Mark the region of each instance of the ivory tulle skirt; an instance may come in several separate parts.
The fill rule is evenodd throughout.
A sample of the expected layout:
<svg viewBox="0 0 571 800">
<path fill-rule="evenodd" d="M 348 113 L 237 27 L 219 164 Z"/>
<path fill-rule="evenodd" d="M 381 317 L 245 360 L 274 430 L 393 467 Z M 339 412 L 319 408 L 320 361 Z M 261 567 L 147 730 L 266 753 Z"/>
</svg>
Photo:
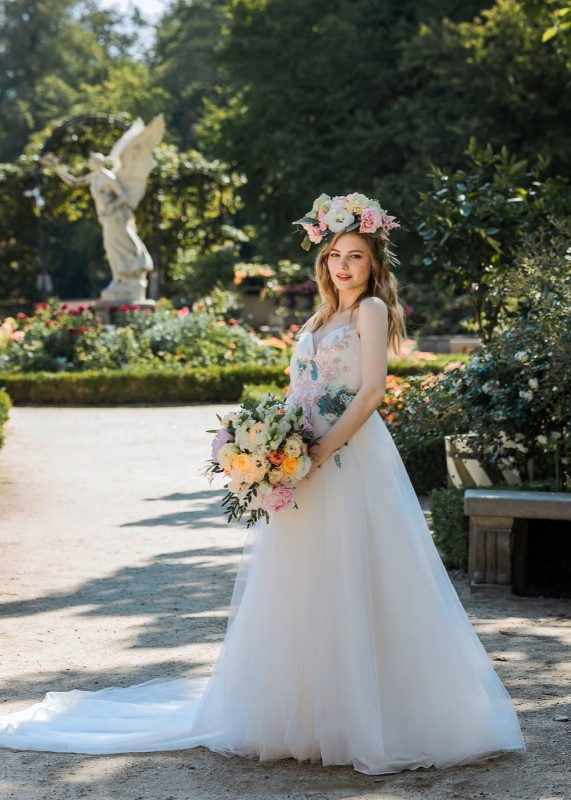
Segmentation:
<svg viewBox="0 0 571 800">
<path fill-rule="evenodd" d="M 270 526 L 262 521 L 251 529 L 235 586 L 229 626 L 219 659 L 209 679 L 185 678 L 96 691 L 50 692 L 42 703 L 0 719 L 0 744 L 11 748 L 98 754 L 183 749 L 202 745 L 218 752 L 269 759 L 287 758 L 319 760 L 325 765 L 349 764 L 363 773 L 378 774 L 428 766 L 446 767 L 525 748 L 514 707 L 466 615 L 436 551 L 416 497 L 391 437 L 376 412 L 341 450 L 341 469 L 330 458 L 310 479 L 303 481 L 298 493 L 298 508 L 274 514 Z"/>
</svg>

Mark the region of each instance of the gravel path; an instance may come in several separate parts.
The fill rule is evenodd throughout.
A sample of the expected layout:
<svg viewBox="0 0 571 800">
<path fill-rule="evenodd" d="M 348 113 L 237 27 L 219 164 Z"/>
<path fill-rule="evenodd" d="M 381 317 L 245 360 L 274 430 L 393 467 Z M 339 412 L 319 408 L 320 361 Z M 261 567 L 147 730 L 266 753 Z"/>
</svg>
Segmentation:
<svg viewBox="0 0 571 800">
<path fill-rule="evenodd" d="M 225 413 L 227 406 L 111 408 L 13 408 L 5 447 L 0 453 L 0 707 L 3 712 L 29 705 L 49 690 L 127 685 L 157 677 L 209 673 L 225 632 L 225 617 L 245 530 L 227 525 L 218 505 L 224 490 L 210 487 L 200 472 L 208 455 L 209 437 L 204 430 L 215 426 L 215 413 Z M 169 753 L 102 757 L 0 751 L 0 800 L 216 800 L 220 798 L 310 798 L 331 800 L 376 798 L 438 800 L 445 798 L 500 798 L 551 800 L 571 797 L 571 723 L 554 721 L 554 716 L 569 715 L 571 612 L 569 601 L 470 593 L 460 575 L 454 581 L 474 625 L 520 713 L 529 752 L 444 771 L 423 770 L 373 778 L 347 768 L 328 768 L 290 761 L 263 764 L 240 758 L 227 758 L 203 749 Z"/>
</svg>

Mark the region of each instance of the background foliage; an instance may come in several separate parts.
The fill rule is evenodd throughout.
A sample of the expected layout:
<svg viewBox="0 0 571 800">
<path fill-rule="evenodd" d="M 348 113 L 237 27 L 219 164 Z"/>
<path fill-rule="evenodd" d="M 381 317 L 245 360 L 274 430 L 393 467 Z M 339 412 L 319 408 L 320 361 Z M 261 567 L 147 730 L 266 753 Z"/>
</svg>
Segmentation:
<svg viewBox="0 0 571 800">
<path fill-rule="evenodd" d="M 437 257 L 423 262 L 417 194 L 430 192 L 436 176 L 455 176 L 467 169 L 466 150 L 471 137 L 497 154 L 507 147 L 512 164 L 541 165 L 543 184 L 569 172 L 571 149 L 568 145 L 570 41 L 569 4 L 561 0 L 437 0 L 225 0 L 174 0 L 152 30 L 139 13 L 127 19 L 113 10 L 102 10 L 95 0 L 0 0 L 0 251 L 0 298 L 18 304 L 36 297 L 36 206 L 23 192 L 33 188 L 38 149 L 61 120 L 95 111 L 122 117 L 126 121 L 164 111 L 169 135 L 138 219 L 142 234 L 162 263 L 161 291 L 187 298 L 211 267 L 224 283 L 232 260 L 275 262 L 282 258 L 301 258 L 291 224 L 319 193 L 359 190 L 376 196 L 406 224 L 397 239 L 412 324 L 426 322 L 431 285 L 440 265 Z M 44 175 L 46 242 L 56 289 L 64 296 L 94 296 L 109 276 L 89 196 L 71 192 Z M 58 142 L 58 154 L 78 171 L 89 149 L 107 147 L 107 134 L 85 128 Z M 447 299 L 446 326 L 458 328 L 466 308 L 452 291 Z M 467 244 L 457 253 L 462 261 L 468 257 Z"/>
</svg>

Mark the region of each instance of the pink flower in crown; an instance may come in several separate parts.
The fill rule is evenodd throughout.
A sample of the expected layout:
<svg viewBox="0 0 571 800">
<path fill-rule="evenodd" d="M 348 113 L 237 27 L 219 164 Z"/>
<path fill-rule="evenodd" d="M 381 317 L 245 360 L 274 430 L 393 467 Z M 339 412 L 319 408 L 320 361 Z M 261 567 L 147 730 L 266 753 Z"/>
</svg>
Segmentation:
<svg viewBox="0 0 571 800">
<path fill-rule="evenodd" d="M 375 233 L 378 228 L 382 226 L 382 215 L 376 208 L 369 208 L 368 209 L 364 209 L 361 215 L 361 221 L 359 229 L 359 233 Z"/>
<path fill-rule="evenodd" d="M 264 496 L 261 504 L 263 509 L 270 512 L 275 512 L 293 507 L 295 503 L 295 491 L 293 487 L 279 486 L 275 486 L 270 493 Z"/>
<path fill-rule="evenodd" d="M 324 220 L 324 218 L 327 212 L 323 209 L 318 210 L 319 231 L 326 231 L 327 229 L 327 224 Z"/>
<path fill-rule="evenodd" d="M 400 227 L 400 225 L 394 216 L 389 215 L 385 213 L 382 213 L 381 216 L 382 238 L 387 238 L 389 231 Z"/>
<path fill-rule="evenodd" d="M 307 233 L 311 242 L 315 244 L 319 244 L 323 238 L 320 232 L 320 227 L 309 223 L 303 223 L 302 226 Z"/>
<path fill-rule="evenodd" d="M 218 461 L 218 456 L 219 452 L 223 445 L 230 441 L 233 441 L 233 437 L 225 426 L 219 429 L 214 438 L 211 445 L 211 456 L 213 461 Z"/>
</svg>

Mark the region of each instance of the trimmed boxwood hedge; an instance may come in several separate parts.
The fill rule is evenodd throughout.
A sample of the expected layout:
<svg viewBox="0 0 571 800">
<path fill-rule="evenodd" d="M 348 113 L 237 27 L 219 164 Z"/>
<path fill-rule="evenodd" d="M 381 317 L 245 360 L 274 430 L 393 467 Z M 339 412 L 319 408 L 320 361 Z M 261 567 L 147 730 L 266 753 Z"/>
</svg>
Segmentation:
<svg viewBox="0 0 571 800">
<path fill-rule="evenodd" d="M 0 384 L 4 384 L 15 404 L 86 405 L 114 405 L 138 403 L 152 404 L 169 403 L 198 403 L 239 402 L 244 383 L 261 383 L 288 382 L 282 367 L 268 367 L 252 365 L 198 368 L 150 369 L 146 366 L 117 370 L 51 373 L 46 372 L 13 374 L 5 373 L 0 374 Z"/>
<path fill-rule="evenodd" d="M 11 406 L 11 401 L 9 395 L 4 391 L 0 388 L 0 448 L 2 445 L 4 440 L 3 431 L 3 427 L 8 418 L 8 413 Z"/>
<path fill-rule="evenodd" d="M 289 380 L 282 366 L 260 366 L 253 364 L 189 368 L 185 367 L 159 368 L 155 365 L 131 367 L 115 370 L 72 372 L 60 372 L 0 373 L 0 386 L 4 386 L 15 404 L 60 405 L 115 405 L 137 403 L 153 404 L 160 403 L 198 403 L 239 402 L 245 384 L 273 384 L 285 388 Z M 402 377 L 440 372 L 450 361 L 457 361 L 459 357 L 446 355 L 431 361 L 416 361 L 398 360 L 389 362 L 389 373 Z"/>
</svg>

